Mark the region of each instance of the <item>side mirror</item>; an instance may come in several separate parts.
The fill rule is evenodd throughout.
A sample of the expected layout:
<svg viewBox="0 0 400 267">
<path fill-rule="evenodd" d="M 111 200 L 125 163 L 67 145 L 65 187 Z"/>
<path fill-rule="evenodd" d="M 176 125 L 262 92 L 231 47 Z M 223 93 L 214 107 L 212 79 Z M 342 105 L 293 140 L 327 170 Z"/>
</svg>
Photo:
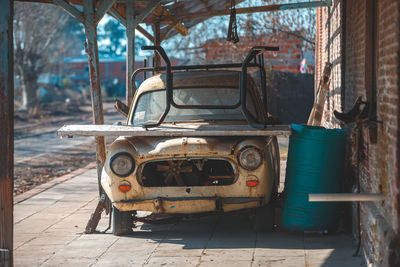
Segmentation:
<svg viewBox="0 0 400 267">
<path fill-rule="evenodd" d="M 129 107 L 122 102 L 118 99 L 116 97 L 115 101 L 114 108 L 126 118 L 128 117 L 129 111 Z"/>
</svg>

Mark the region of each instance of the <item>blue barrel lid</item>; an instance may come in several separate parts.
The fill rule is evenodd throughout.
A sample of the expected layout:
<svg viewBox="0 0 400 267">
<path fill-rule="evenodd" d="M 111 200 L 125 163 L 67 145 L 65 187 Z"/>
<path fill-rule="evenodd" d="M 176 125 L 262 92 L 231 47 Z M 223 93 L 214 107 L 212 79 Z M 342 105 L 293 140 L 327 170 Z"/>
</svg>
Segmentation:
<svg viewBox="0 0 400 267">
<path fill-rule="evenodd" d="M 301 137 L 305 138 L 310 137 L 308 138 L 323 139 L 328 139 L 330 140 L 338 138 L 339 139 L 346 138 L 347 134 L 347 130 L 334 128 L 336 129 L 328 129 L 324 127 L 318 126 L 303 125 L 299 124 L 292 123 L 291 126 L 292 132 L 293 130 L 292 134 L 301 136 Z"/>
</svg>

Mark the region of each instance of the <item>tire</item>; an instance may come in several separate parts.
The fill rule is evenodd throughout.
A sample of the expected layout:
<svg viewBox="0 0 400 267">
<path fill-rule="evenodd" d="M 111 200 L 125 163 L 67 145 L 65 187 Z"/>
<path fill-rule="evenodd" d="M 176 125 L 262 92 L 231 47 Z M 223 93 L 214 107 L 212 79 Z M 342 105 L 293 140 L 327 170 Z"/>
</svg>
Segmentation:
<svg viewBox="0 0 400 267">
<path fill-rule="evenodd" d="M 133 221 L 133 212 L 131 211 L 120 211 L 116 208 L 113 205 L 112 210 L 112 231 L 113 235 L 119 236 L 132 233 Z"/>
<path fill-rule="evenodd" d="M 275 211 L 274 207 L 270 202 L 268 205 L 262 206 L 254 210 L 253 223 L 253 227 L 256 232 L 270 232 L 274 231 L 275 227 Z"/>
</svg>

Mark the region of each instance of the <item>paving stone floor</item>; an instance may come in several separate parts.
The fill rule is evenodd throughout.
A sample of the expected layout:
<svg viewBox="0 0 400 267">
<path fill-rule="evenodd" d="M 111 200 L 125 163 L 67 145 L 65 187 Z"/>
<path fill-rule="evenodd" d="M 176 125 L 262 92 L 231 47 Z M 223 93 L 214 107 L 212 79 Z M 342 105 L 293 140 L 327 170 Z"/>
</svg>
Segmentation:
<svg viewBox="0 0 400 267">
<path fill-rule="evenodd" d="M 344 234 L 326 235 L 298 233 L 282 231 L 267 233 L 254 232 L 246 212 L 236 212 L 231 214 L 185 219 L 175 223 L 159 225 L 139 224 L 132 235 L 121 237 L 113 236 L 110 232 L 87 235 L 82 233 L 90 216 L 97 203 L 97 192 L 96 171 L 91 170 L 63 183 L 57 185 L 27 200 L 15 205 L 14 252 L 15 266 L 187 266 L 341 266 L 364 266 L 362 257 L 352 257 L 355 247 L 350 235 Z M 106 229 L 109 217 L 103 217 L 98 228 L 99 230 Z"/>
</svg>

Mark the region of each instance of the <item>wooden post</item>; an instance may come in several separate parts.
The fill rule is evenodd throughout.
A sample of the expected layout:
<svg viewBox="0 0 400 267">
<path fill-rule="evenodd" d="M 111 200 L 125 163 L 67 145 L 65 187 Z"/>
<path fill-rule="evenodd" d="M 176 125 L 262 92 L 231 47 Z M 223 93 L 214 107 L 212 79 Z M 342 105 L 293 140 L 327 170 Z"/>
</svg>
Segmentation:
<svg viewBox="0 0 400 267">
<path fill-rule="evenodd" d="M 126 72 L 126 103 L 129 108 L 134 94 L 134 86 L 131 80 L 132 75 L 134 70 L 135 58 L 135 28 L 134 24 L 135 16 L 134 7 L 134 3 L 135 2 L 131 1 L 126 3 L 126 33 L 127 41 Z"/>
<path fill-rule="evenodd" d="M 13 0 L 0 0 L 0 130 L 0 160 L 1 164 L 0 173 L 0 254 L 0 266 L 13 266 L 13 176 L 14 141 L 13 136 L 14 127 L 13 122 L 14 111 L 13 64 Z"/>
<path fill-rule="evenodd" d="M 153 23 L 154 42 L 155 47 L 156 46 L 160 46 L 161 42 L 160 24 L 159 20 L 158 22 Z M 161 59 L 157 52 L 154 51 L 154 67 L 160 67 L 161 65 Z"/>
<path fill-rule="evenodd" d="M 94 0 L 83 0 L 84 20 L 84 25 L 86 38 L 85 49 L 88 55 L 88 63 L 90 82 L 93 117 L 93 124 L 100 125 L 104 124 L 103 107 L 101 89 L 101 85 L 98 50 L 96 18 L 95 13 L 95 4 Z M 98 178 L 99 193 L 101 194 L 102 190 L 100 182 L 102 170 L 106 158 L 105 145 L 105 137 L 101 136 L 95 137 L 96 147 L 96 159 Z"/>
<path fill-rule="evenodd" d="M 317 95 L 315 99 L 313 107 L 310 113 L 307 125 L 318 126 L 322 125 L 321 124 L 324 108 L 327 92 L 328 94 L 331 79 L 330 79 L 332 67 L 332 64 L 327 62 L 325 66 L 323 74 L 320 79 L 320 83 L 318 87 Z"/>
<path fill-rule="evenodd" d="M 319 194 L 315 193 L 310 193 L 309 196 L 309 202 L 354 202 L 359 201 L 357 202 L 378 201 L 382 201 L 385 199 L 383 194 L 365 193 L 323 193 Z"/>
</svg>

